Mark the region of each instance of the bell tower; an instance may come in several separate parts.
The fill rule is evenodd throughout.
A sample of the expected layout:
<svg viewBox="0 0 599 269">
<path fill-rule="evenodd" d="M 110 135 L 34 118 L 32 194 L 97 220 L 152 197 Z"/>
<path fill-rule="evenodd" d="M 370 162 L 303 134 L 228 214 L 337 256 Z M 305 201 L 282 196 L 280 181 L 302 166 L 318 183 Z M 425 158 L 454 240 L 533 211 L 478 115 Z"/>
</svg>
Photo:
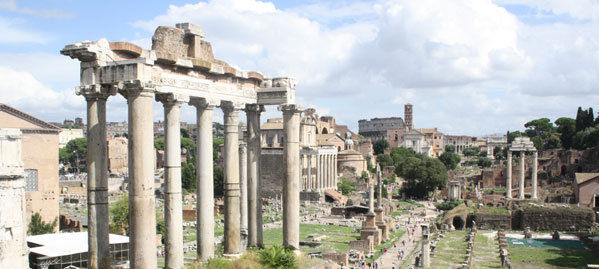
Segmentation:
<svg viewBox="0 0 599 269">
<path fill-rule="evenodd" d="M 409 103 L 404 105 L 404 118 L 405 126 L 409 129 L 407 130 L 412 130 L 413 126 L 413 105 Z"/>
</svg>

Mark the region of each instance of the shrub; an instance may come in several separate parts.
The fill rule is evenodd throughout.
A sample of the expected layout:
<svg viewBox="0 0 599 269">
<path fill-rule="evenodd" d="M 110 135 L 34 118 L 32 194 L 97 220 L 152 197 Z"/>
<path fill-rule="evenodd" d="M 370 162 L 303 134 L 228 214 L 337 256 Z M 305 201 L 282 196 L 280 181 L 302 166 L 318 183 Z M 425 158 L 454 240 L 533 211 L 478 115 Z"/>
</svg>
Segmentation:
<svg viewBox="0 0 599 269">
<path fill-rule="evenodd" d="M 297 268 L 297 266 L 294 252 L 290 249 L 275 245 L 271 247 L 265 249 L 261 251 L 259 255 L 259 259 L 261 264 L 268 268 L 278 269 L 289 268 Z"/>
<path fill-rule="evenodd" d="M 451 210 L 456 207 L 463 203 L 462 202 L 457 200 L 455 201 L 449 201 L 438 204 L 435 205 L 436 208 L 440 210 Z"/>
</svg>

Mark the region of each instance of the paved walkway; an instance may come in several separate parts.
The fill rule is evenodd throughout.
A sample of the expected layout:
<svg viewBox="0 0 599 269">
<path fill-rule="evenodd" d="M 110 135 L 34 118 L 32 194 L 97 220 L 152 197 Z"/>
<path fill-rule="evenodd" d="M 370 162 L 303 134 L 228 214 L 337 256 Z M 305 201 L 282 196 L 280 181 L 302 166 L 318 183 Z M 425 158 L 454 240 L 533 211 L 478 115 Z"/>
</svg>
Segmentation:
<svg viewBox="0 0 599 269">
<path fill-rule="evenodd" d="M 397 248 L 392 247 L 384 254 L 375 261 L 379 264 L 379 268 L 393 268 L 392 265 L 395 264 L 395 268 L 400 268 L 417 245 L 422 238 L 422 230 L 418 224 L 413 219 L 409 225 L 416 228 L 412 240 L 409 240 L 409 236 L 407 232 L 403 234 L 401 238 L 397 242 Z M 426 218 L 435 218 L 438 214 L 434 206 L 429 206 L 427 202 L 419 202 L 425 206 L 414 209 L 414 216 L 416 217 L 416 221 L 422 221 L 424 217 L 419 215 L 426 209 Z M 400 216 L 400 229 L 406 230 L 408 226 L 408 219 L 410 218 L 409 214 Z M 402 260 L 398 260 L 398 254 L 402 249 L 404 252 L 404 256 Z M 405 246 L 401 243 L 405 240 Z"/>
</svg>

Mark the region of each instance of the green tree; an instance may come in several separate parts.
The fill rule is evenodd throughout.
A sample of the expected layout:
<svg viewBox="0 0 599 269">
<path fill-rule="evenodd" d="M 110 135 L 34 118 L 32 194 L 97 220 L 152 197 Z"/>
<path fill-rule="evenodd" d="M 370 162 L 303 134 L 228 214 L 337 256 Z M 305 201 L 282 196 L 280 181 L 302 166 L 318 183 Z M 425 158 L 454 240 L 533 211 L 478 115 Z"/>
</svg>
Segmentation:
<svg viewBox="0 0 599 269">
<path fill-rule="evenodd" d="M 164 138 L 159 138 L 154 141 L 154 145 L 155 149 L 160 150 L 164 150 L 165 146 L 165 143 Z"/>
<path fill-rule="evenodd" d="M 529 129 L 534 131 L 534 136 L 530 137 L 539 136 L 545 133 L 549 133 L 553 132 L 555 127 L 554 128 L 553 124 L 550 119 L 546 118 L 542 118 L 534 120 L 533 120 L 526 123 L 524 126 Z"/>
<path fill-rule="evenodd" d="M 522 137 L 523 135 L 523 133 L 519 131 L 509 132 L 509 130 L 507 135 L 508 137 L 508 144 L 510 144 L 518 137 Z"/>
<path fill-rule="evenodd" d="M 57 218 L 56 218 L 51 222 L 47 223 L 43 221 L 41 215 L 37 212 L 36 212 L 32 214 L 30 222 L 28 226 L 28 235 L 39 235 L 43 234 L 54 233 L 55 229 L 57 225 Z"/>
<path fill-rule="evenodd" d="M 355 183 L 352 181 L 348 180 L 344 178 L 340 178 L 339 182 L 338 183 L 338 190 L 340 190 L 342 194 L 348 196 L 352 194 L 356 189 L 355 187 Z"/>
<path fill-rule="evenodd" d="M 439 160 L 444 164 L 446 168 L 450 170 L 454 170 L 457 166 L 457 165 L 461 160 L 461 159 L 458 155 L 451 151 L 447 151 L 445 152 L 439 156 Z"/>
<path fill-rule="evenodd" d="M 380 139 L 375 142 L 373 146 L 373 150 L 375 155 L 383 154 L 386 149 L 389 148 L 389 144 L 387 140 L 383 139 Z"/>
<path fill-rule="evenodd" d="M 454 152 L 455 154 L 456 149 L 454 145 L 445 145 L 445 152 Z"/>
<path fill-rule="evenodd" d="M 381 167 L 389 166 L 393 166 L 394 165 L 394 161 L 392 157 L 390 155 L 386 154 L 379 154 L 381 155 L 377 155 L 377 160 L 376 158 L 377 164 L 378 162 Z"/>
<path fill-rule="evenodd" d="M 109 229 L 111 233 L 129 235 L 129 203 L 128 194 L 124 194 L 118 201 L 112 203 L 109 210 L 110 221 L 109 225 Z"/>
<path fill-rule="evenodd" d="M 194 163 L 192 162 L 186 162 L 182 164 L 182 186 L 185 190 L 189 192 L 193 192 L 197 189 L 196 172 L 196 168 Z"/>
<path fill-rule="evenodd" d="M 404 169 L 404 177 L 408 182 L 407 187 L 405 190 L 406 194 L 410 196 L 422 198 L 428 197 L 429 193 L 438 188 L 442 188 L 446 186 L 448 177 L 445 165 L 439 159 L 427 158 L 422 159 L 411 157 L 407 159 Z"/>
<path fill-rule="evenodd" d="M 557 126 L 557 131 L 560 135 L 560 138 L 562 146 L 566 149 L 570 149 L 572 147 L 573 139 L 573 138 L 576 133 L 576 120 L 571 118 L 563 117 L 556 119 L 555 123 Z"/>
<path fill-rule="evenodd" d="M 65 147 L 59 150 L 59 161 L 64 164 L 69 166 L 76 170 L 78 174 L 81 170 L 85 171 L 86 162 L 87 144 L 87 138 L 75 138 L 77 139 L 70 140 Z"/>
<path fill-rule="evenodd" d="M 185 149 L 187 158 L 189 162 L 194 156 L 195 158 L 195 151 L 196 145 L 194 141 L 188 138 L 181 137 L 181 148 L 184 149 Z"/>
<path fill-rule="evenodd" d="M 224 194 L 224 172 L 222 168 L 214 164 L 213 169 L 213 173 L 214 183 L 213 189 L 214 187 L 214 196 L 223 196 Z"/>
<path fill-rule="evenodd" d="M 469 147 L 463 150 L 463 155 L 466 156 L 470 157 L 477 156 L 479 154 L 480 150 L 478 147 Z"/>
<path fill-rule="evenodd" d="M 478 166 L 482 168 L 486 168 L 491 167 L 492 163 L 491 159 L 484 157 L 482 157 L 478 159 Z"/>
<path fill-rule="evenodd" d="M 493 155 L 495 159 L 499 160 L 504 159 L 506 155 L 504 155 L 504 151 L 499 147 L 495 147 L 493 150 Z"/>
<path fill-rule="evenodd" d="M 180 131 L 181 137 L 186 138 L 190 138 L 190 137 L 189 133 L 187 129 L 181 128 Z"/>
</svg>

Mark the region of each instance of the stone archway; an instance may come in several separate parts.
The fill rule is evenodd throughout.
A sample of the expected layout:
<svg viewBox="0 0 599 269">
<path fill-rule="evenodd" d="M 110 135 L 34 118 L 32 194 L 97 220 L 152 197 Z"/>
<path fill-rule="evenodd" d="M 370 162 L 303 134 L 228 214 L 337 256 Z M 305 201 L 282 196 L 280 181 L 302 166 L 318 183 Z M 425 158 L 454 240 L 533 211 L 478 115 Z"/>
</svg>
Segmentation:
<svg viewBox="0 0 599 269">
<path fill-rule="evenodd" d="M 461 230 L 463 229 L 465 225 L 465 221 L 459 216 L 455 216 L 453 219 L 452 223 L 455 229 L 457 230 Z"/>
<path fill-rule="evenodd" d="M 328 131 L 326 127 L 323 128 L 321 133 L 324 134 L 328 134 Z"/>
</svg>

